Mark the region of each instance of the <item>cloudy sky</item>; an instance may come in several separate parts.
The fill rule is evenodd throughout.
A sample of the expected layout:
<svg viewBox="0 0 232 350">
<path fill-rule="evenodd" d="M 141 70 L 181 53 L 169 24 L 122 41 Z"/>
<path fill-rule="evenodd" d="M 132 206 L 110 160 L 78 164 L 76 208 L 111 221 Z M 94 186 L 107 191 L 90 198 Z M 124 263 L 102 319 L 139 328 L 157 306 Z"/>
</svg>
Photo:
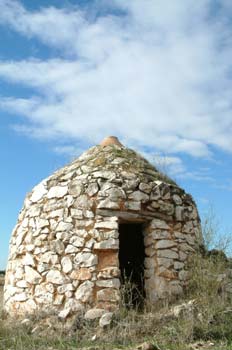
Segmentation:
<svg viewBox="0 0 232 350">
<path fill-rule="evenodd" d="M 89 147 L 100 142 L 106 135 L 117 135 L 124 144 L 139 151 L 166 171 L 183 187 L 195 197 L 202 217 L 209 206 L 213 206 L 223 230 L 228 231 L 232 226 L 231 216 L 232 188 L 232 29 L 231 21 L 232 5 L 231 0 L 110 0 L 37 0 L 0 0 L 0 155 L 1 159 L 0 186 L 1 199 L 0 206 L 0 228 L 1 246 L 0 269 L 5 266 L 9 238 L 25 195 L 37 183 Z"/>
</svg>

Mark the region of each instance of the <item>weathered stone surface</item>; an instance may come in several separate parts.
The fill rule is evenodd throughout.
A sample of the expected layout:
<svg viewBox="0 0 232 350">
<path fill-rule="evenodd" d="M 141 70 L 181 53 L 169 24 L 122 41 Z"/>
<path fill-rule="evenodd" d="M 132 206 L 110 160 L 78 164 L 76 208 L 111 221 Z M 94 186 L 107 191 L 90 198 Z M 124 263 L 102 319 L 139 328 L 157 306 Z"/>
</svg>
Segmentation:
<svg viewBox="0 0 232 350">
<path fill-rule="evenodd" d="M 125 208 L 129 209 L 127 210 L 139 211 L 141 208 L 141 202 L 139 201 L 135 202 L 137 201 L 128 201 L 130 202 L 125 202 Z"/>
<path fill-rule="evenodd" d="M 40 274 L 35 270 L 29 266 L 25 266 L 25 279 L 28 283 L 35 284 L 39 284 L 42 279 Z"/>
<path fill-rule="evenodd" d="M 70 276 L 73 279 L 81 281 L 88 280 L 90 280 L 92 275 L 90 270 L 89 268 L 85 268 L 83 267 L 77 270 L 73 270 Z"/>
<path fill-rule="evenodd" d="M 62 269 L 64 273 L 69 273 L 72 269 L 72 262 L 70 258 L 68 257 L 63 257 L 61 261 Z"/>
<path fill-rule="evenodd" d="M 95 243 L 94 248 L 94 249 L 98 250 L 99 249 L 103 250 L 106 249 L 119 249 L 119 240 L 111 238 L 110 239 L 102 241 L 98 243 Z"/>
<path fill-rule="evenodd" d="M 171 259 L 178 259 L 179 255 L 178 257 L 178 253 L 172 250 L 168 249 L 161 249 L 163 250 L 159 250 L 157 253 L 158 258 L 159 257 L 163 257 Z"/>
<path fill-rule="evenodd" d="M 84 318 L 88 320 L 92 320 L 94 319 L 101 318 L 102 315 L 105 314 L 105 310 L 104 309 L 94 308 L 89 310 L 85 313 Z"/>
<path fill-rule="evenodd" d="M 115 221 L 100 221 L 102 222 L 98 222 L 95 224 L 95 228 L 98 229 L 111 229 L 111 230 L 119 228 L 118 227 L 118 223 Z"/>
<path fill-rule="evenodd" d="M 153 219 L 155 220 L 152 220 L 151 224 L 151 228 L 155 229 L 159 229 L 166 230 L 170 229 L 170 227 L 165 221 L 157 219 Z"/>
<path fill-rule="evenodd" d="M 53 269 L 49 271 L 46 276 L 47 281 L 54 284 L 58 284 L 58 285 L 62 284 L 66 282 L 66 279 L 64 275 L 58 270 Z"/>
<path fill-rule="evenodd" d="M 104 313 L 101 317 L 99 321 L 99 326 L 103 328 L 109 326 L 111 324 L 113 316 L 113 313 L 111 312 L 106 312 L 108 313 Z"/>
<path fill-rule="evenodd" d="M 170 240 L 159 240 L 156 244 L 156 249 L 163 249 L 170 248 L 176 246 L 176 243 L 174 241 Z"/>
<path fill-rule="evenodd" d="M 91 253 L 85 252 L 87 253 L 79 253 L 75 256 L 74 261 L 75 264 L 80 266 L 83 267 L 88 267 L 96 265 L 98 261 L 98 259 L 96 255 Z"/>
<path fill-rule="evenodd" d="M 87 282 L 83 282 L 78 288 L 75 294 L 75 298 L 85 303 L 91 301 L 93 297 L 93 289 L 94 283 L 90 281 L 85 281 Z"/>
<path fill-rule="evenodd" d="M 98 287 L 115 288 L 119 288 L 120 286 L 120 282 L 118 278 L 114 278 L 112 279 L 102 280 L 98 280 L 96 283 L 96 284 Z"/>
<path fill-rule="evenodd" d="M 120 207 L 119 203 L 115 202 L 114 202 L 109 198 L 107 198 L 99 202 L 98 206 L 97 207 L 97 208 L 102 209 L 119 209 Z"/>
<path fill-rule="evenodd" d="M 55 186 L 53 187 L 48 191 L 47 196 L 49 198 L 61 198 L 65 196 L 68 192 L 68 187 L 66 186 Z"/>
<path fill-rule="evenodd" d="M 34 187 L 31 198 L 29 199 L 33 202 L 38 202 L 47 192 L 47 188 L 46 190 L 45 183 L 43 182 L 40 184 L 35 187 Z"/>
<path fill-rule="evenodd" d="M 116 302 L 120 300 L 120 298 L 119 291 L 115 289 L 109 288 L 105 288 L 103 289 L 98 291 L 97 294 L 97 299 L 98 301 L 107 302 Z"/>
<path fill-rule="evenodd" d="M 129 195 L 129 199 L 133 200 L 134 201 L 140 202 L 141 201 L 143 203 L 149 200 L 149 196 L 143 192 L 139 191 L 136 191 L 134 192 Z"/>
</svg>

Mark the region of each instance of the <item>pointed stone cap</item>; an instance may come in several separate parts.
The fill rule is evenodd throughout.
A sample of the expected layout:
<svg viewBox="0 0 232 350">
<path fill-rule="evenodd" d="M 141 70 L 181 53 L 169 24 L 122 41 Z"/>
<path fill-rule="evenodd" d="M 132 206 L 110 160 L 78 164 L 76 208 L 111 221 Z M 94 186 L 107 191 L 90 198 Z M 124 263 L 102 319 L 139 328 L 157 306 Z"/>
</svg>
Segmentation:
<svg viewBox="0 0 232 350">
<path fill-rule="evenodd" d="M 123 146 L 120 142 L 117 137 L 113 136 L 108 136 L 110 137 L 107 137 L 104 139 L 103 140 L 100 144 L 100 146 L 104 146 L 103 147 L 105 146 L 112 145 L 117 145 L 123 147 Z"/>
</svg>

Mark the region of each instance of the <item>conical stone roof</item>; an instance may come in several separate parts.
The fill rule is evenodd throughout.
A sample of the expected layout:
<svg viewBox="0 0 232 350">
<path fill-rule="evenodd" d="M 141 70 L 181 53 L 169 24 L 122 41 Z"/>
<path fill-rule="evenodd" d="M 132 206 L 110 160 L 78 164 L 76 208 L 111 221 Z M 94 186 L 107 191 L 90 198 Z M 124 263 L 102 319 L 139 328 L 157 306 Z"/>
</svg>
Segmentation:
<svg viewBox="0 0 232 350">
<path fill-rule="evenodd" d="M 131 177 L 133 178 L 137 177 L 142 182 L 160 181 L 171 184 L 176 185 L 174 181 L 158 170 L 142 156 L 133 150 L 125 147 L 118 142 L 110 142 L 110 138 L 106 138 L 102 143 L 89 149 L 71 163 L 53 174 L 49 179 L 50 182 L 54 180 L 57 181 L 62 181 L 70 179 L 75 180 L 75 179 L 86 180 L 86 183 L 91 178 L 95 179 L 99 178 L 100 179 L 111 180 L 113 183 L 118 178 L 127 180 Z"/>
</svg>

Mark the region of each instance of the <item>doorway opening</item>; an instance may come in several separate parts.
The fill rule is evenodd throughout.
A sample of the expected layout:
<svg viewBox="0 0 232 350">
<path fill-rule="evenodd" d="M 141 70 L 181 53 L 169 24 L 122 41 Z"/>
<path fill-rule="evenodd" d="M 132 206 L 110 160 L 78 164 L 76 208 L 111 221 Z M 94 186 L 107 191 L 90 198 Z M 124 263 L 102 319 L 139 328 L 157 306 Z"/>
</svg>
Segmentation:
<svg viewBox="0 0 232 350">
<path fill-rule="evenodd" d="M 135 307 L 142 308 L 145 296 L 144 281 L 144 263 L 145 253 L 143 231 L 143 224 L 133 223 L 124 223 L 119 225 L 119 263 L 121 274 L 121 284 L 123 299 L 124 297 L 123 303 L 128 307 Z"/>
</svg>

